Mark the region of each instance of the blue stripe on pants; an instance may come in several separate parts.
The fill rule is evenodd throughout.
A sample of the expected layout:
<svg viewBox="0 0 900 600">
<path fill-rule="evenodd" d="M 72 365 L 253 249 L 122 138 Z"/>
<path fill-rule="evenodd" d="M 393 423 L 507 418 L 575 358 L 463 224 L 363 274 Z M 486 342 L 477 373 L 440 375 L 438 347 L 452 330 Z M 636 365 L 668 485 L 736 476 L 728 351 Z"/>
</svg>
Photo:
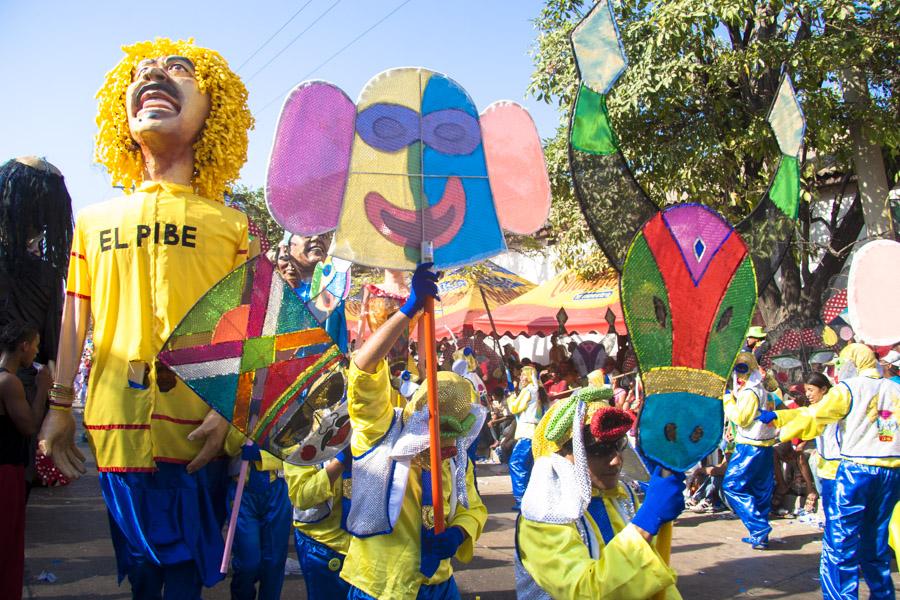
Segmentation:
<svg viewBox="0 0 900 600">
<path fill-rule="evenodd" d="M 888 526 L 894 506 L 900 499 L 900 469 L 859 464 L 845 460 L 839 465 L 834 487 L 835 518 L 831 522 L 832 533 L 831 544 L 833 556 L 822 579 L 823 595 L 826 600 L 858 598 L 859 578 L 860 569 L 870 590 L 870 598 L 874 600 L 895 599 L 895 593 L 890 574 L 891 549 L 888 545 Z"/>
<path fill-rule="evenodd" d="M 728 464 L 723 483 L 723 492 L 731 508 L 735 512 L 749 532 L 754 543 L 767 541 L 768 535 L 772 529 L 768 522 L 768 516 L 771 506 L 771 499 L 774 488 L 774 478 L 773 447 L 760 447 L 747 444 L 736 444 L 735 450 Z"/>
<path fill-rule="evenodd" d="M 344 556 L 310 537 L 295 529 L 294 533 L 296 550 L 306 585 L 307 596 L 308 600 L 326 600 L 347 598 L 350 590 L 349 584 L 340 578 L 340 571 L 343 565 Z M 338 568 L 332 570 L 329 563 Z"/>
<path fill-rule="evenodd" d="M 516 442 L 511 454 L 508 465 L 512 486 L 512 492 L 518 507 L 527 487 L 534 462 L 532 451 L 532 439 L 522 438 Z"/>
</svg>

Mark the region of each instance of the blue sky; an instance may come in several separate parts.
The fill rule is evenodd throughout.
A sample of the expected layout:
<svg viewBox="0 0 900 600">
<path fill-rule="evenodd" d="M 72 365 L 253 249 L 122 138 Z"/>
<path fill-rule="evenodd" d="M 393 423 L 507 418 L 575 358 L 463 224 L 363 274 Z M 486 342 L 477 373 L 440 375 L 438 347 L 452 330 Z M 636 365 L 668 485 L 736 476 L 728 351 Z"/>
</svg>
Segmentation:
<svg viewBox="0 0 900 600">
<path fill-rule="evenodd" d="M 104 75 L 121 57 L 120 45 L 158 36 L 177 38 L 194 37 L 197 43 L 220 51 L 235 69 L 305 4 L 307 0 L 209 1 L 182 0 L 139 3 L 118 1 L 0 0 L 0 56 L 4 56 L 3 75 L 5 92 L 0 95 L 0 160 L 26 154 L 42 155 L 62 169 L 76 209 L 115 195 L 104 169 L 92 162 L 95 109 L 94 95 Z M 254 187 L 262 185 L 277 116 L 286 93 L 303 79 L 323 79 L 339 85 L 354 99 L 369 78 L 384 69 L 400 66 L 423 66 L 448 74 L 466 88 L 480 109 L 499 99 L 517 100 L 529 109 L 543 138 L 552 136 L 558 122 L 557 109 L 525 96 L 532 67 L 529 50 L 536 35 L 532 22 L 543 4 L 538 0 L 378 0 L 312 0 L 286 27 L 239 71 L 250 91 L 250 107 L 258 121 L 250 137 L 249 158 L 241 173 L 241 182 Z M 323 67 L 311 72 L 342 47 L 397 7 L 398 11 Z M 258 71 L 299 34 L 299 38 L 269 65 Z"/>
</svg>

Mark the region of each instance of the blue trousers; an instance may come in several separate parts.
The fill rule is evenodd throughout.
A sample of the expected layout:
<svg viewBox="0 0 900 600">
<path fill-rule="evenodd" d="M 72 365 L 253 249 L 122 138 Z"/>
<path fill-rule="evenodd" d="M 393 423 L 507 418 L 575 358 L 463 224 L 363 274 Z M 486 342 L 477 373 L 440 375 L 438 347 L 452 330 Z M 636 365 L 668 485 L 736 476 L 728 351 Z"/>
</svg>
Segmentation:
<svg viewBox="0 0 900 600">
<path fill-rule="evenodd" d="M 900 499 L 900 469 L 865 465 L 843 460 L 839 466 L 834 484 L 834 518 L 829 518 L 830 535 L 827 562 L 824 542 L 821 584 L 824 598 L 846 600 L 858 598 L 859 574 L 860 569 L 870 590 L 870 598 L 874 600 L 895 599 L 895 593 L 890 573 L 891 550 L 888 544 L 888 526 L 894 506 Z"/>
<path fill-rule="evenodd" d="M 822 547 L 820 563 L 820 577 L 823 587 L 828 579 L 836 561 L 833 526 L 836 516 L 836 510 L 834 493 L 835 487 L 835 479 L 820 478 L 819 481 L 821 487 L 820 498 L 820 502 L 825 514 L 825 522 L 822 541 Z"/>
<path fill-rule="evenodd" d="M 294 531 L 296 551 L 306 585 L 307 599 L 312 600 L 328 600 L 340 598 L 347 598 L 350 590 L 350 585 L 340 577 L 340 572 L 343 565 L 344 556 L 296 529 Z"/>
<path fill-rule="evenodd" d="M 512 486 L 512 492 L 515 499 L 516 508 L 518 507 L 527 487 L 534 462 L 532 451 L 532 439 L 520 438 L 516 443 L 511 454 L 508 465 Z"/>
<path fill-rule="evenodd" d="M 766 542 L 772 528 L 768 522 L 768 517 L 774 485 L 773 447 L 761 447 L 738 443 L 728 465 L 723 482 L 723 492 L 731 508 L 737 515 L 747 529 L 753 542 Z"/>
<path fill-rule="evenodd" d="M 155 472 L 100 473 L 100 488 L 108 510 L 110 529 L 117 562 L 119 582 L 127 577 L 131 585 L 133 598 L 137 600 L 193 600 L 201 598 L 201 586 L 211 587 L 224 577 L 218 572 L 223 549 L 221 529 L 225 517 L 226 461 L 213 461 L 195 473 L 189 475 L 182 464 L 159 463 Z"/>
<path fill-rule="evenodd" d="M 288 495 L 287 486 L 283 478 L 270 479 L 269 471 L 260 472 L 251 467 L 243 494 L 237 522 L 233 548 L 231 591 L 233 600 L 276 600 L 280 599 L 284 576 L 284 568 L 288 551 L 287 539 L 291 528 L 292 509 Z M 231 509 L 236 491 L 236 482 L 232 480 L 228 490 L 228 504 Z M 258 597 L 256 587 L 259 582 Z"/>
<path fill-rule="evenodd" d="M 417 600 L 460 600 L 461 597 L 453 575 L 448 580 L 439 584 L 431 585 L 422 585 L 419 589 L 417 596 Z M 346 598 L 349 600 L 378 600 L 359 589 L 351 586 L 350 591 Z"/>
</svg>

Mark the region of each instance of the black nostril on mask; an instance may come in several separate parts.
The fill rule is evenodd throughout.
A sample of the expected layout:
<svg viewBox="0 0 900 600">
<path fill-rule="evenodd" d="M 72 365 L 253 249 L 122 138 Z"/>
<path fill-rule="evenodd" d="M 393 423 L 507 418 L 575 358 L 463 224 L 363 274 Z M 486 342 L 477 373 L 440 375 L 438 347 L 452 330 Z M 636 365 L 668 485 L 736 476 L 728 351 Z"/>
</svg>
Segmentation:
<svg viewBox="0 0 900 600">
<path fill-rule="evenodd" d="M 666 439 L 670 442 L 675 442 L 677 434 L 677 425 L 671 422 L 666 424 L 664 428 L 664 435 Z"/>
<path fill-rule="evenodd" d="M 703 428 L 698 425 L 693 430 L 689 438 L 691 442 L 696 443 L 703 437 L 704 433 Z"/>
</svg>

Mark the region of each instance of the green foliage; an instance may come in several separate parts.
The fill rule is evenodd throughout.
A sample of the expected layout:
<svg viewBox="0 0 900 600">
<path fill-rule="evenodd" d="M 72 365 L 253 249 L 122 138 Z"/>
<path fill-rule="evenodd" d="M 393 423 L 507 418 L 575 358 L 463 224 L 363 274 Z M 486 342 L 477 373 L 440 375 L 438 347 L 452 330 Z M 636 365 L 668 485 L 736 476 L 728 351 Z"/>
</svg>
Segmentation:
<svg viewBox="0 0 900 600">
<path fill-rule="evenodd" d="M 900 129 L 896 126 L 900 105 L 894 90 L 900 80 L 896 60 L 900 38 L 900 3 L 884 1 L 812 0 L 794 2 L 739 0 L 668 0 L 662 3 L 645 0 L 612 1 L 630 66 L 608 96 L 608 109 L 623 151 L 641 185 L 658 204 L 686 201 L 706 202 L 736 222 L 761 198 L 774 174 L 779 155 L 776 142 L 765 119 L 777 89 L 783 65 L 790 71 L 807 120 L 806 156 L 827 157 L 840 173 L 850 171 L 853 148 L 848 132 L 851 119 L 861 119 L 867 135 L 884 149 L 891 181 L 897 178 L 897 157 L 900 152 Z M 545 151 L 553 189 L 552 232 L 565 266 L 582 265 L 589 271 L 602 267 L 571 190 L 567 150 L 568 114 L 578 84 L 568 35 L 594 0 L 549 0 L 534 23 L 539 33 L 532 50 L 535 67 L 529 90 L 536 98 L 560 106 L 561 126 Z M 871 102 L 866 106 L 849 106 L 842 97 L 841 78 L 844 69 L 859 69 L 868 80 Z M 811 160 L 802 169 L 803 216 L 814 199 L 815 167 Z"/>
<path fill-rule="evenodd" d="M 265 237 L 273 247 L 280 243 L 284 235 L 284 231 L 271 215 L 266 205 L 264 189 L 261 187 L 253 189 L 245 185 L 236 185 L 230 194 L 226 196 L 226 204 L 244 212 L 257 226 Z"/>
</svg>

